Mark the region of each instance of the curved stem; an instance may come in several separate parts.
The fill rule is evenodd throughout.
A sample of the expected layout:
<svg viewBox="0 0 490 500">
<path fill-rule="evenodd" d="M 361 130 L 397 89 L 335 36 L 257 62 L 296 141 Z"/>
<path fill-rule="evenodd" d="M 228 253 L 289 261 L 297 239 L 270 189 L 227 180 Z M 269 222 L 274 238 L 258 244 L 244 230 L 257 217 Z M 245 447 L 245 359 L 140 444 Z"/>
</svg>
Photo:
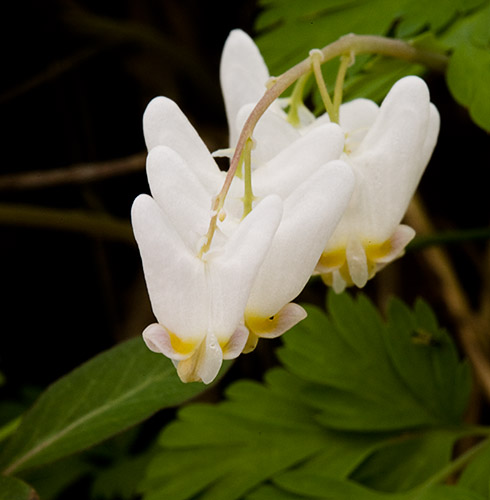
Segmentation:
<svg viewBox="0 0 490 500">
<path fill-rule="evenodd" d="M 254 198 L 252 187 L 251 155 L 252 145 L 253 147 L 253 142 L 250 138 L 246 144 L 243 154 L 243 158 L 244 188 L 244 195 L 243 202 L 244 206 L 243 217 L 246 217 L 252 210 L 252 206 Z"/>
<path fill-rule="evenodd" d="M 329 95 L 324 78 L 322 73 L 321 66 L 323 62 L 323 55 L 321 51 L 317 49 L 313 49 L 310 53 L 311 62 L 317 85 L 319 91 L 326 111 L 330 118 L 333 123 L 338 123 L 338 115 L 335 111 L 334 105 Z"/>
<path fill-rule="evenodd" d="M 290 102 L 290 108 L 288 114 L 287 119 L 289 123 L 296 127 L 300 125 L 300 119 L 299 115 L 298 110 L 303 104 L 303 95 L 304 89 L 308 80 L 310 76 L 310 73 L 307 73 L 299 78 L 296 83 L 291 95 Z"/>
<path fill-rule="evenodd" d="M 338 122 L 339 116 L 339 112 L 343 94 L 343 86 L 346 74 L 348 68 L 352 63 L 354 58 L 352 54 L 343 54 L 341 58 L 339 69 L 337 75 L 334 92 L 334 96 L 333 105 L 335 115 Z"/>
<path fill-rule="evenodd" d="M 442 71 L 446 68 L 448 59 L 446 55 L 417 48 L 404 41 L 371 35 L 361 35 L 349 34 L 328 45 L 320 50 L 323 56 L 322 62 L 326 62 L 344 54 L 358 54 L 373 53 L 419 63 L 436 70 Z M 241 132 L 222 188 L 213 203 L 212 210 L 215 212 L 211 220 L 208 236 L 215 233 L 211 226 L 216 225 L 218 208 L 223 206 L 225 198 L 229 190 L 240 160 L 243 150 L 248 139 L 252 137 L 253 130 L 258 121 L 272 103 L 287 89 L 302 76 L 311 71 L 311 58 L 308 57 L 288 70 L 277 78 L 272 79 L 264 95 L 258 102 L 246 121 Z"/>
</svg>

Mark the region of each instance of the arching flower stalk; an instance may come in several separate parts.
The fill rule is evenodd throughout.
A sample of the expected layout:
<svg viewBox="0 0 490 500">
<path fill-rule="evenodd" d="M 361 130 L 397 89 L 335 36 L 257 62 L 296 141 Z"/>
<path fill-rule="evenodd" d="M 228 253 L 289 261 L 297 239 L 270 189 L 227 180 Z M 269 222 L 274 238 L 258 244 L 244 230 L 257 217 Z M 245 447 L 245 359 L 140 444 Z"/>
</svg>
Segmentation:
<svg viewBox="0 0 490 500">
<path fill-rule="evenodd" d="M 298 119 L 291 120 L 276 100 L 265 112 L 254 130 L 254 136 L 258 144 L 272 146 L 255 151 L 256 168 L 293 142 L 314 132 L 316 128 L 332 121 L 339 123 L 345 137 L 345 146 L 340 158 L 353 168 L 356 179 L 356 186 L 351 201 L 334 234 L 327 244 L 316 270 L 327 284 L 332 286 L 338 292 L 351 285 L 362 287 L 380 269 L 403 253 L 405 247 L 414 235 L 414 230 L 400 223 L 434 149 L 439 129 L 439 114 L 430 101 L 427 86 L 419 77 L 406 77 L 396 83 L 380 107 L 366 99 L 359 99 L 340 105 L 344 74 L 354 54 L 363 52 L 367 46 L 382 46 L 385 54 L 412 57 L 401 42 L 375 37 L 347 36 L 321 50 L 315 49 L 310 52 L 310 64 L 307 59 L 294 68 L 302 68 L 304 78 L 313 69 L 327 112 L 317 118 L 308 110 L 294 91 L 290 102 Z M 221 68 L 221 78 L 230 129 L 231 147 L 240 128 L 246 129 L 250 118 L 268 93 L 261 97 L 257 90 L 240 96 L 234 90 L 238 75 L 248 74 L 249 89 L 259 89 L 258 80 L 251 83 L 252 75 L 265 82 L 269 77 L 267 68 L 253 40 L 244 33 L 238 30 L 231 33 L 225 45 Z M 333 103 L 324 86 L 319 66 L 330 54 L 339 55 L 335 45 L 353 41 L 343 53 Z M 273 81 L 275 85 L 287 76 L 288 72 Z M 443 59 L 435 56 L 432 62 L 443 64 Z M 230 64 L 231 54 L 235 62 Z"/>
</svg>

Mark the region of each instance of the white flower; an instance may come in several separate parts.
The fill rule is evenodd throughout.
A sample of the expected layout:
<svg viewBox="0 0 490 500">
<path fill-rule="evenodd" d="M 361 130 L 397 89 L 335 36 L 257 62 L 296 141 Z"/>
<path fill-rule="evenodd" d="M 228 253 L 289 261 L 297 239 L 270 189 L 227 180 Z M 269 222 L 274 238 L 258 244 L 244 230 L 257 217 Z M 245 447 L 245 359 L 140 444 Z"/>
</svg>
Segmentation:
<svg viewBox="0 0 490 500">
<path fill-rule="evenodd" d="M 245 323 L 251 333 L 244 352 L 254 349 L 259 337 L 270 338 L 277 337 L 306 317 L 306 313 L 302 307 L 292 302 L 304 288 L 314 270 L 322 251 L 338 223 L 350 199 L 354 186 L 354 176 L 350 167 L 344 162 L 337 160 L 320 167 L 285 198 L 283 218 L 276 232 L 269 250 L 254 282 L 245 312 Z"/>
<path fill-rule="evenodd" d="M 276 195 L 265 199 L 239 224 L 231 236 L 213 243 L 210 250 L 203 255 L 199 255 L 200 236 L 203 222 L 207 217 L 209 211 L 203 211 L 194 201 L 194 196 L 199 197 L 199 183 L 190 183 L 182 187 L 181 192 L 186 192 L 186 199 L 172 207 L 166 196 L 172 194 L 174 183 L 152 185 L 153 198 L 146 195 L 137 196 L 132 209 L 132 220 L 134 232 L 141 254 L 146 281 L 153 310 L 158 322 L 147 327 L 143 334 L 144 339 L 150 349 L 162 353 L 175 362 L 179 376 L 184 382 L 195 381 L 211 382 L 217 375 L 223 359 L 233 359 L 242 352 L 248 337 L 248 329 L 242 324 L 245 307 L 254 279 L 270 245 L 281 218 L 282 202 Z M 174 161 L 179 162 L 180 158 L 175 154 Z"/>
<path fill-rule="evenodd" d="M 404 77 L 395 84 L 380 107 L 368 99 L 357 99 L 340 106 L 339 123 L 345 137 L 344 151 L 340 158 L 353 167 L 356 178 L 356 187 L 348 208 L 324 251 L 317 268 L 325 282 L 341 292 L 347 285 L 363 286 L 381 268 L 403 254 L 405 247 L 415 234 L 413 229 L 400 223 L 434 149 L 439 129 L 439 114 L 430 102 L 428 89 L 424 81 L 417 77 Z M 242 31 L 236 30 L 230 33 L 223 51 L 221 66 L 221 81 L 230 129 L 230 145 L 234 146 L 238 132 L 257 102 L 262 97 L 269 76 L 267 68 L 253 40 Z M 299 110 L 300 122 L 297 127 L 288 122 L 286 113 L 276 103 L 265 112 L 254 131 L 254 136 L 259 146 L 254 150 L 256 167 L 266 162 L 273 156 L 328 123 L 330 119 L 326 113 L 316 118 L 302 105 Z M 241 95 L 235 91 L 239 86 L 239 80 L 246 81 L 253 92 Z"/>
<path fill-rule="evenodd" d="M 256 104 L 266 91 L 266 85 L 270 77 L 267 67 L 254 41 L 244 32 L 240 30 L 233 30 L 228 37 L 223 48 L 220 67 L 220 78 L 225 107 L 229 128 L 229 142 L 231 150 L 235 147 L 242 127 Z M 254 136 L 257 140 L 255 149 L 252 154 L 254 168 L 258 168 L 273 158 L 301 136 L 300 132 L 288 122 L 286 113 L 282 109 L 280 103 L 277 99 L 266 111 L 255 127 Z M 307 111 L 308 117 L 314 115 Z"/>
<path fill-rule="evenodd" d="M 356 176 L 356 187 L 348 208 L 328 243 L 317 268 L 326 283 L 332 285 L 338 292 L 351 283 L 361 287 L 382 267 L 403 254 L 405 247 L 415 234 L 413 229 L 400 223 L 434 149 L 439 129 L 439 114 L 430 100 L 428 89 L 424 81 L 417 77 L 404 77 L 393 86 L 378 110 L 364 100 L 352 102 L 341 109 L 341 124 L 346 130 L 346 151 L 342 157 L 353 169 Z"/>
<path fill-rule="evenodd" d="M 253 183 L 257 179 L 260 193 L 257 197 L 257 202 L 271 192 L 280 194 L 284 201 L 284 214 L 266 257 L 254 281 L 245 312 L 245 324 L 251 332 L 244 351 L 248 352 L 254 348 L 259 337 L 273 338 L 279 336 L 305 317 L 306 312 L 298 305 L 290 303 L 301 292 L 311 275 L 326 244 L 348 203 L 354 186 L 354 178 L 351 168 L 342 161 L 332 161 L 319 166 L 318 151 L 327 159 L 333 148 L 338 156 L 342 148 L 342 142 L 332 145 L 332 140 L 340 128 L 328 126 L 327 130 L 335 131 L 323 138 L 324 126 L 309 135 L 313 151 L 300 149 L 292 155 L 280 155 L 281 161 L 272 161 L 267 165 L 255 171 L 252 177 Z M 211 196 L 195 172 L 195 164 L 191 167 L 179 155 L 169 147 L 158 145 L 152 148 L 148 156 L 147 171 L 152 194 L 162 204 L 171 220 L 179 220 L 183 239 L 194 243 L 198 234 L 204 234 L 210 217 L 209 206 Z M 235 198 L 225 205 L 226 217 L 219 225 L 215 239 L 220 241 L 232 234 L 242 215 L 241 198 L 243 191 L 236 188 Z M 192 143 L 197 136 L 188 133 L 187 140 L 166 139 L 175 145 L 182 143 L 189 144 L 189 150 L 197 149 Z M 178 110 L 172 102 L 159 101 L 158 105 L 169 106 L 169 110 Z M 205 158 L 193 158 L 199 164 L 206 164 Z M 183 117 L 179 109 L 176 119 L 177 124 Z M 237 186 L 243 187 L 241 180 L 236 178 Z M 182 220 L 183 214 L 187 214 L 188 220 Z M 309 172 L 309 176 L 303 181 L 304 174 Z"/>
<path fill-rule="evenodd" d="M 259 199 L 271 194 L 278 194 L 283 200 L 300 184 L 321 166 L 340 157 L 344 148 L 344 134 L 337 124 L 323 123 L 309 133 L 286 145 L 272 158 L 253 171 L 252 179 L 254 195 Z M 144 134 L 148 150 L 151 151 L 158 146 L 167 146 L 177 153 L 194 173 L 210 196 L 214 196 L 218 193 L 224 181 L 225 173 L 221 171 L 199 135 L 175 102 L 165 97 L 157 97 L 148 104 L 143 120 Z M 231 190 L 227 197 L 225 208 L 240 219 L 243 193 L 243 183 L 241 179 L 234 177 Z M 270 130 L 267 134 L 272 135 L 275 130 Z"/>
</svg>

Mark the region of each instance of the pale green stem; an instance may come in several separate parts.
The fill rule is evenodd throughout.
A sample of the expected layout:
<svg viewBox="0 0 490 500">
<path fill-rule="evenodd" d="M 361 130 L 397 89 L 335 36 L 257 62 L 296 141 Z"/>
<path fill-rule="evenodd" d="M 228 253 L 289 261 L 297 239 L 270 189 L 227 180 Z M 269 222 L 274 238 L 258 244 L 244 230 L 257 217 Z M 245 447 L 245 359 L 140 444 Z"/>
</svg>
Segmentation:
<svg viewBox="0 0 490 500">
<path fill-rule="evenodd" d="M 338 123 L 338 117 L 335 112 L 334 106 L 327 89 L 325 81 L 322 74 L 321 65 L 324 61 L 322 52 L 318 49 L 313 49 L 310 53 L 310 57 L 313 71 L 320 94 L 325 108 L 330 118 L 331 122 Z"/>
<path fill-rule="evenodd" d="M 448 57 L 444 54 L 438 53 L 415 47 L 404 41 L 372 35 L 361 35 L 349 34 L 321 49 L 323 56 L 323 63 L 347 53 L 354 55 L 368 53 L 373 53 L 421 64 L 439 71 L 444 71 L 448 62 Z M 207 251 L 211 243 L 210 239 L 214 233 L 219 210 L 223 205 L 224 200 L 231 185 L 247 140 L 251 137 L 254 129 L 259 119 L 273 102 L 288 88 L 301 77 L 311 71 L 311 59 L 308 57 L 278 77 L 273 79 L 264 96 L 260 99 L 244 124 L 236 146 L 235 151 L 230 163 L 230 167 L 221 190 L 214 200 L 212 206 L 213 213 L 206 238 L 208 240 L 201 250 L 200 255 Z"/>
<path fill-rule="evenodd" d="M 289 123 L 296 127 L 300 125 L 300 120 L 298 112 L 299 107 L 303 105 L 303 95 L 305 86 L 310 76 L 309 72 L 298 79 L 291 95 L 290 102 L 290 106 L 288 114 L 287 119 Z"/>
<path fill-rule="evenodd" d="M 252 138 L 247 141 L 247 142 L 243 152 L 244 178 L 244 194 L 243 203 L 244 205 L 243 218 L 251 212 L 254 199 L 252 188 L 252 182 L 251 159 L 251 152 L 253 144 Z"/>
<path fill-rule="evenodd" d="M 334 92 L 333 106 L 335 115 L 338 123 L 340 106 L 342 102 L 343 92 L 343 87 L 346 74 L 348 67 L 352 64 L 353 60 L 352 54 L 347 55 L 345 54 L 340 57 L 340 64 L 336 80 Z"/>
</svg>

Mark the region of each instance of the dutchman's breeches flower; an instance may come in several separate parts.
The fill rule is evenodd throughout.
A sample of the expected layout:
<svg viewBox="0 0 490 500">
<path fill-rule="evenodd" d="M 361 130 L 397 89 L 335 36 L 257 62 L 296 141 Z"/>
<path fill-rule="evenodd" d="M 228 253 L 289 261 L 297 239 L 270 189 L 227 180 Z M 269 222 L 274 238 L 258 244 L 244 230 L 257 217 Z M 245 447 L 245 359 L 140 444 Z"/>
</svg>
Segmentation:
<svg viewBox="0 0 490 500">
<path fill-rule="evenodd" d="M 355 180 L 351 169 L 344 161 L 337 160 L 320 167 L 284 199 L 284 213 L 281 222 L 252 288 L 245 312 L 245 323 L 250 331 L 249 340 L 245 350 L 253 350 L 259 337 L 270 338 L 277 337 L 306 317 L 306 313 L 301 306 L 290 302 L 297 297 L 307 283 L 324 248 L 343 214 L 352 194 Z"/>
<path fill-rule="evenodd" d="M 251 333 L 244 352 L 254 349 L 259 337 L 271 338 L 279 336 L 305 317 L 305 311 L 298 305 L 290 303 L 301 291 L 310 277 L 326 244 L 348 203 L 354 186 L 353 170 L 345 163 L 334 159 L 340 156 L 344 145 L 342 132 L 336 124 L 326 124 L 299 140 L 252 174 L 256 202 L 272 193 L 280 196 L 284 201 L 284 214 L 267 255 L 254 281 L 245 312 L 245 324 Z M 187 238 L 191 227 L 198 227 L 203 235 L 206 227 L 206 216 L 199 224 L 195 221 L 204 214 L 209 215 L 210 200 L 222 182 L 222 174 L 199 137 L 175 103 L 163 97 L 151 101 L 145 114 L 145 133 L 150 151 L 147 162 L 147 172 L 152 194 L 162 204 L 172 220 L 186 229 Z M 242 216 L 243 181 L 235 177 L 223 211 L 226 216 L 219 226 L 218 240 L 232 233 Z M 194 213 L 187 209 L 190 219 L 184 224 L 181 219 L 182 205 L 195 206 Z M 171 121 L 176 127 L 164 127 L 160 125 Z"/>
<path fill-rule="evenodd" d="M 416 76 L 401 78 L 392 88 L 379 108 L 365 100 L 358 100 L 345 105 L 344 118 L 341 110 L 341 125 L 346 132 L 346 147 L 342 158 L 353 168 L 356 178 L 356 186 L 349 206 L 328 243 L 317 268 L 326 283 L 333 286 L 336 291 L 341 291 L 347 285 L 363 286 L 379 269 L 403 254 L 405 247 L 415 234 L 413 229 L 400 223 L 434 149 L 439 129 L 439 115 L 434 105 L 430 101 L 428 89 L 424 81 Z"/>
<path fill-rule="evenodd" d="M 356 186 L 350 203 L 337 228 L 325 248 L 316 270 L 326 283 L 339 292 L 349 285 L 363 286 L 381 268 L 403 254 L 405 247 L 415 234 L 413 229 L 400 223 L 434 149 L 439 129 L 439 115 L 434 105 L 430 103 L 428 88 L 423 80 L 413 75 L 402 79 L 395 84 L 380 107 L 369 99 L 359 99 L 340 105 L 339 124 L 345 139 L 344 149 L 339 158 L 352 166 L 356 180 Z M 221 62 L 221 82 L 230 130 L 230 147 L 234 148 L 240 129 L 262 95 L 270 75 L 258 49 L 252 39 L 241 30 L 233 30 L 226 41 Z M 306 138 L 318 128 L 331 122 L 327 113 L 315 118 L 300 101 L 297 105 L 297 119 L 294 124 L 276 101 L 264 114 L 255 129 L 254 136 L 258 145 L 254 152 L 257 171 L 285 149 Z M 239 91 L 244 81 L 248 91 Z"/>
<path fill-rule="evenodd" d="M 199 255 L 199 241 L 196 237 L 202 217 L 197 218 L 197 232 L 189 225 L 200 210 L 195 206 L 187 210 L 187 202 L 180 205 L 181 214 L 176 210 L 169 216 L 159 203 L 158 197 L 154 193 L 155 199 L 143 194 L 135 200 L 132 210 L 132 223 L 142 258 L 144 271 L 153 311 L 159 323 L 148 326 L 142 336 L 150 349 L 162 353 L 174 361 L 180 377 L 184 382 L 195 381 L 211 382 L 216 376 L 223 360 L 237 357 L 242 351 L 248 339 L 248 330 L 243 324 L 243 317 L 246 304 L 254 279 L 269 247 L 282 215 L 282 201 L 276 196 L 271 196 L 263 200 L 238 226 L 231 237 L 215 245 L 205 255 Z"/>
<path fill-rule="evenodd" d="M 229 175 L 222 172 L 195 129 L 174 102 L 161 96 L 151 100 L 144 114 L 143 125 L 148 152 L 147 173 L 152 196 L 140 195 L 133 204 L 132 221 L 140 252 L 152 307 L 158 322 L 149 326 L 142 334 L 149 348 L 172 359 L 182 380 L 212 382 L 223 361 L 253 350 L 259 338 L 278 337 L 306 316 L 303 308 L 293 302 L 315 271 L 338 292 L 349 285 L 364 286 L 377 270 L 402 254 L 415 232 L 401 221 L 434 148 L 439 128 L 439 114 L 430 101 L 427 85 L 418 77 L 405 77 L 395 84 L 380 106 L 366 99 L 357 99 L 346 104 L 333 106 L 323 92 L 324 102 L 337 123 L 332 123 L 327 112 L 317 118 L 303 105 L 300 93 L 293 92 L 286 114 L 280 100 L 273 100 L 285 87 L 278 86 L 262 100 L 270 74 L 254 42 L 244 33 L 235 29 L 226 41 L 221 64 L 221 80 L 230 132 L 230 147 L 214 155 L 235 155 Z M 305 81 L 302 76 L 297 88 L 301 90 Z M 318 69 L 312 55 L 311 68 Z M 260 111 L 252 113 L 259 100 Z"/>
</svg>

